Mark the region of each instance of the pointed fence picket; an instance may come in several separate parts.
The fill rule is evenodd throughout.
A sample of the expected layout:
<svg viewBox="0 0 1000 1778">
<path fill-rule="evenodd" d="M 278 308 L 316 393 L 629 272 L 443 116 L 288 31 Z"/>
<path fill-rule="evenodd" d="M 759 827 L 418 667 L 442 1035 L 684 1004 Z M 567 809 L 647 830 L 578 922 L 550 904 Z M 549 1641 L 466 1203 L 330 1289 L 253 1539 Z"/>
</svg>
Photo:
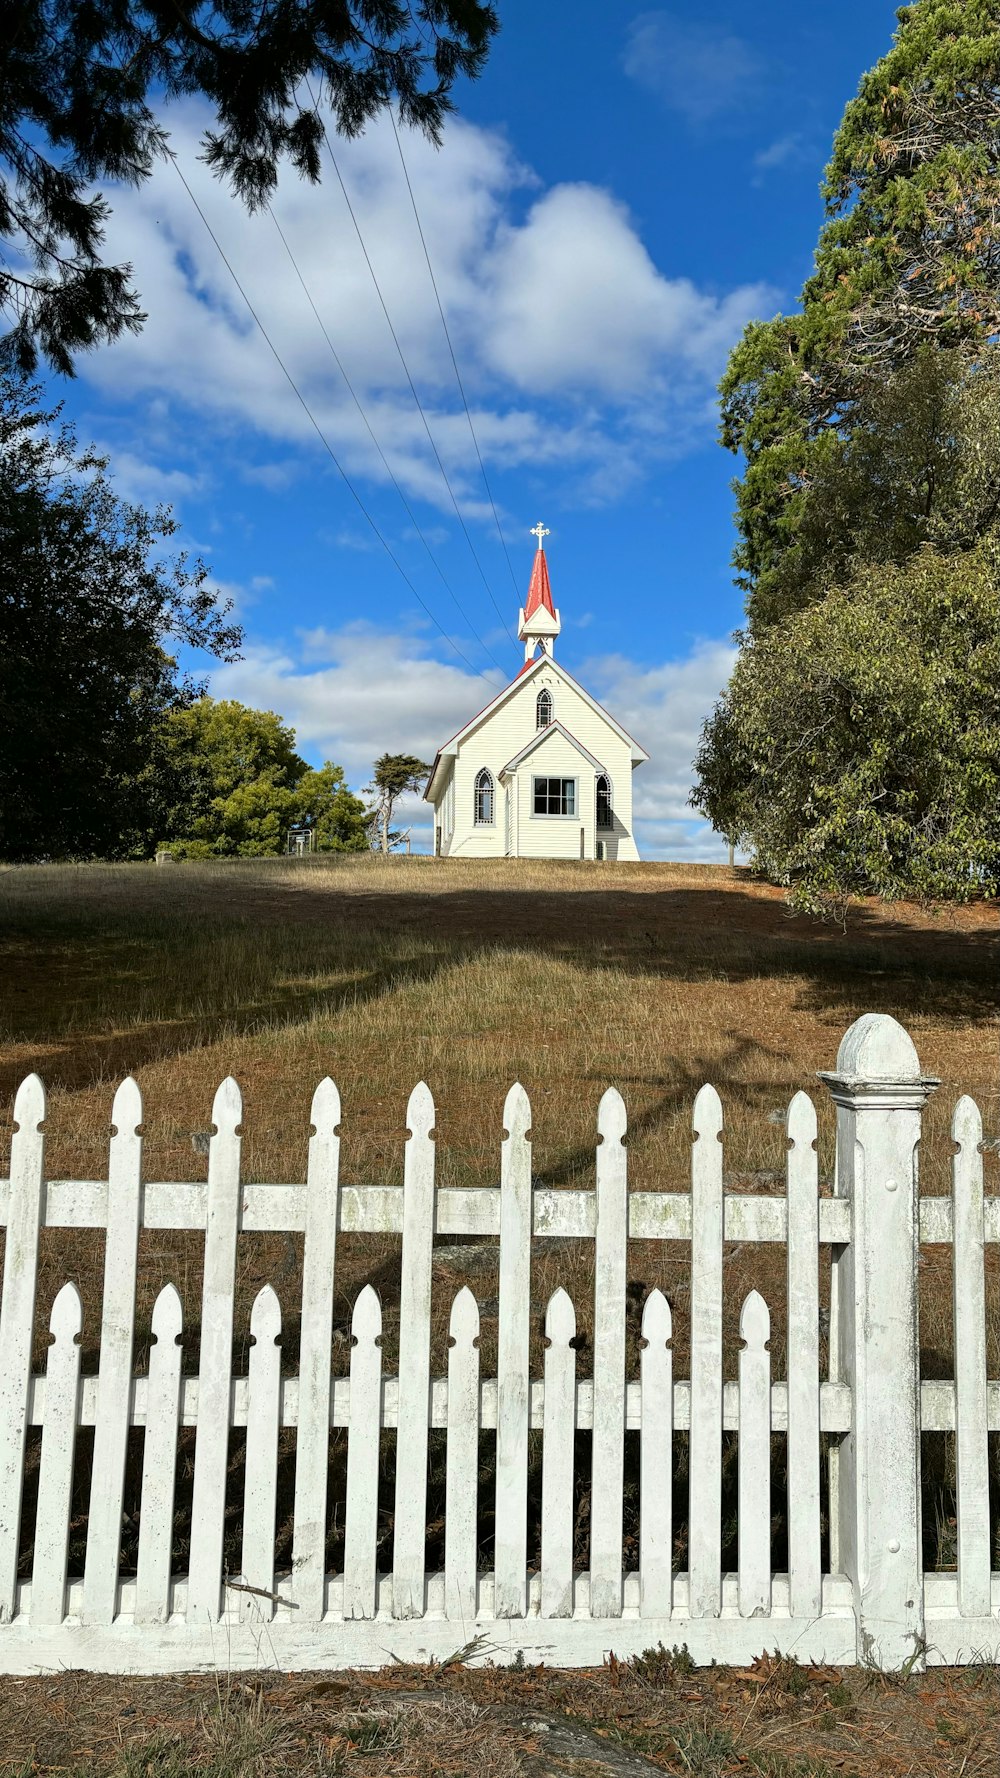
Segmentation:
<svg viewBox="0 0 1000 1778">
<path fill-rule="evenodd" d="M 137 1083 L 129 1077 L 117 1089 L 112 1113 L 113 1133 L 109 1165 L 108 1211 L 97 1408 L 84 1583 L 83 1620 L 89 1624 L 109 1624 L 115 1615 L 127 1449 L 132 1406 L 135 1299 L 142 1192 L 141 1096 Z"/>
<path fill-rule="evenodd" d="M 0 1300 L 0 1624 L 9 1622 L 15 1613 L 25 1446 L 27 1429 L 39 1238 L 45 1188 L 43 1125 L 46 1111 L 45 1088 L 34 1074 L 22 1082 L 15 1099 L 2 1296 Z"/>
<path fill-rule="evenodd" d="M 240 1616 L 243 1621 L 268 1621 L 274 1616 L 274 1549 L 276 1520 L 281 1383 L 280 1362 L 281 1307 L 273 1288 L 266 1285 L 257 1295 L 250 1315 L 252 1345 L 249 1362 L 241 1575 L 243 1586 L 255 1589 L 241 1593 Z"/>
<path fill-rule="evenodd" d="M 474 1623 L 477 1607 L 478 1487 L 479 1457 L 479 1310 L 472 1292 L 465 1286 L 455 1297 L 450 1319 L 450 1348 L 448 1361 L 445 1580 L 446 1616 L 465 1627 Z"/>
<path fill-rule="evenodd" d="M 574 1601 L 573 1569 L 574 1551 L 574 1450 L 577 1413 L 576 1380 L 576 1353 L 572 1343 L 576 1336 L 576 1315 L 569 1295 L 561 1287 L 549 1298 L 545 1326 L 548 1343 L 544 1359 L 544 1428 L 542 1482 L 542 1529 L 541 1614 L 547 1618 L 571 1618 Z"/>
<path fill-rule="evenodd" d="M 306 1196 L 293 1535 L 293 1592 L 298 1613 L 305 1622 L 319 1623 L 326 1609 L 327 1488 L 329 1471 L 333 1302 L 339 1199 L 339 1150 L 340 1096 L 329 1077 L 316 1088 L 311 1109 L 313 1132 L 309 1144 Z"/>
<path fill-rule="evenodd" d="M 957 1548 L 959 1611 L 964 1618 L 988 1615 L 991 1607 L 990 1506 L 985 1270 L 985 1219 L 981 1116 L 972 1099 L 963 1096 L 955 1110 L 951 1132 L 956 1149 L 953 1161 L 953 1306 L 956 1415 L 955 1462 L 956 1466 Z"/>
<path fill-rule="evenodd" d="M 137 1626 L 166 1623 L 171 1611 L 171 1583 L 178 1428 L 180 1419 L 182 1304 L 176 1288 L 170 1283 L 160 1291 L 153 1309 L 151 1328 L 153 1338 L 146 1389 L 145 1429 L 134 1615 Z"/>
<path fill-rule="evenodd" d="M 207 1213 L 198 1382 L 198 1418 L 193 1489 L 188 1614 L 194 1621 L 217 1622 L 221 1606 L 226 1478 L 228 1468 L 236 1251 L 240 1209 L 240 1123 L 243 1101 L 235 1081 L 229 1078 L 218 1088 L 213 1105 L 214 1132 L 209 1149 Z"/>
<path fill-rule="evenodd" d="M 350 1370 L 350 1418 L 347 1468 L 343 1613 L 345 1618 L 373 1619 L 376 1613 L 380 1433 L 383 1409 L 382 1398 L 381 1307 L 377 1293 L 370 1284 L 362 1290 L 355 1305 L 352 1321 L 353 1345 Z"/>
<path fill-rule="evenodd" d="M 625 1106 L 613 1090 L 600 1101 L 594 1187 L 533 1185 L 528 1095 L 515 1086 L 504 1104 L 499 1187 L 437 1189 L 433 1099 L 423 1084 L 410 1097 L 403 1187 L 340 1185 L 338 1093 L 329 1080 L 315 1091 L 306 1185 L 240 1185 L 240 1090 L 229 1080 L 216 1093 L 207 1185 L 143 1182 L 136 1083 L 119 1087 L 106 1180 L 45 1181 L 42 1084 L 32 1077 L 17 1093 L 10 1179 L 0 1183 L 0 1222 L 7 1224 L 0 1322 L 0 1671 L 83 1664 L 169 1671 L 213 1662 L 314 1666 L 447 1657 L 468 1645 L 573 1664 L 685 1641 L 697 1659 L 745 1659 L 776 1646 L 810 1659 L 901 1659 L 900 1623 L 946 1659 L 995 1641 L 1000 1575 L 991 1572 L 990 1435 L 1000 1430 L 1000 1383 L 988 1377 L 986 1327 L 994 1308 L 985 1251 L 1000 1240 L 999 1202 L 984 1193 L 981 1116 L 968 1098 L 955 1110 L 952 1198 L 919 1198 L 911 1164 L 927 1082 L 899 1026 L 870 1016 L 851 1029 L 828 1083 L 838 1106 L 838 1191 L 832 1199 L 819 1192 L 815 1107 L 802 1092 L 789 1105 L 786 1192 L 778 1197 L 725 1192 L 719 1095 L 705 1086 L 694 1103 L 691 1192 L 635 1191 L 626 1179 Z M 246 1375 L 233 1374 L 235 1268 L 243 1228 L 304 1235 L 299 1375 L 282 1377 L 281 1308 L 269 1283 L 255 1297 Z M 171 1284 L 156 1299 L 147 1372 L 134 1374 L 137 1257 L 142 1226 L 203 1231 L 204 1266 L 197 1376 L 182 1376 L 182 1301 Z M 51 1226 L 106 1229 L 99 1358 L 81 1377 L 81 1302 L 74 1283 L 58 1291 L 40 1375 L 31 1371 L 41 1230 Z M 370 1284 L 355 1299 L 349 1377 L 332 1377 L 334 1282 L 340 1231 L 402 1237 L 397 1374 L 383 1375 L 382 1308 Z M 955 1432 L 958 1571 L 912 1577 L 913 1530 L 884 1509 L 912 1488 L 921 1431 Z M 467 1287 L 451 1301 L 447 1376 L 431 1377 L 432 1265 L 436 1235 L 499 1240 L 496 1377 L 481 1375 L 479 1303 Z M 786 1243 L 787 1378 L 771 1380 L 770 1311 L 756 1290 L 743 1302 L 735 1380 L 723 1367 L 724 1241 Z M 917 1301 L 916 1240 L 953 1242 L 955 1381 L 928 1380 L 914 1397 L 915 1350 L 904 1285 Z M 593 1244 L 593 1345 L 584 1359 L 576 1351 L 577 1303 L 559 1286 L 545 1308 L 542 1377 L 530 1377 L 531 1336 L 543 1308 L 531 1302 L 531 1245 L 552 1235 Z M 655 1287 L 642 1304 L 637 1377 L 627 1369 L 629 1241 L 687 1242 L 691 1267 L 673 1303 Z M 443 1574 L 426 1572 L 430 1428 L 445 1429 Z M 787 1433 L 788 1575 L 771 1568 L 771 1470 L 773 1433 Z M 95 1428 L 84 1554 L 67 1573 L 78 1427 Z M 233 1429 L 245 1430 L 239 1569 L 223 1573 L 226 1494 Z M 122 1518 L 132 1430 L 143 1439 L 137 1573 L 122 1571 Z M 723 1430 L 736 1434 L 737 1574 L 722 1574 Z M 842 1447 L 829 1544 L 839 1566 L 821 1567 L 820 1431 Z M 295 1462 L 291 1574 L 274 1568 L 279 1464 Z M 639 1435 L 637 1571 L 624 1561 L 624 1461 L 629 1433 Z M 190 1536 L 174 1508 L 181 1427 L 196 1431 Z M 830 1376 L 820 1378 L 820 1254 L 833 1247 Z M 482 1497 L 495 1438 L 493 1572 L 478 1572 Z M 532 1436 L 541 1433 L 540 1545 L 529 1544 Z M 891 1295 L 880 1297 L 881 1221 L 895 1230 Z M 21 1523 L 26 1464 L 39 1463 L 35 1532 Z M 687 1436 L 687 1563 L 674 1496 Z M 878 1366 L 901 1362 L 892 1388 L 868 1365 L 867 1327 L 879 1327 Z M 690 1378 L 674 1377 L 673 1339 L 683 1325 L 691 1346 Z M 326 1550 L 339 1522 L 344 1525 L 344 1575 L 329 1575 Z M 331 1484 L 337 1428 L 346 1429 L 346 1481 Z M 590 1556 L 580 1572 L 578 1540 L 589 1523 Z M 895 1416 L 891 1442 L 869 1404 Z M 899 1405 L 913 1399 L 912 1441 Z M 874 1522 L 887 1552 L 870 1548 Z"/>
<path fill-rule="evenodd" d="M 643 1347 L 640 1359 L 641 1422 L 640 1485 L 640 1610 L 642 1617 L 668 1618 L 672 1608 L 673 1501 L 673 1420 L 672 1319 L 669 1303 L 660 1290 L 654 1288 L 645 1301 L 642 1320 Z"/>
<path fill-rule="evenodd" d="M 522 1617 L 527 1607 L 527 1487 L 528 1469 L 530 1262 L 532 1223 L 530 1129 L 531 1112 L 527 1094 L 516 1084 L 508 1094 L 504 1109 L 505 1140 L 501 1152 L 500 1214 L 500 1255 L 494 1581 L 496 1617 Z"/>
<path fill-rule="evenodd" d="M 595 1263 L 594 1342 L 594 1415 L 590 1541 L 590 1607 L 592 1615 L 603 1618 L 619 1617 L 622 1606 L 622 1556 L 625 1402 L 625 1299 L 628 1211 L 625 1139 L 626 1113 L 620 1094 L 611 1088 L 602 1097 L 598 1120 Z"/>
<path fill-rule="evenodd" d="M 58 1625 L 64 1616 L 67 1578 L 67 1550 L 70 1526 L 80 1367 L 79 1337 L 82 1329 L 82 1303 L 76 1286 L 68 1281 L 55 1298 L 50 1319 L 51 1344 L 46 1371 L 46 1396 L 40 1459 L 31 1587 L 30 1618 L 32 1627 Z"/>
<path fill-rule="evenodd" d="M 421 1082 L 410 1096 L 407 1114 L 409 1137 L 404 1160 L 403 1217 L 396 1463 L 392 1585 L 392 1609 L 394 1618 L 408 1619 L 422 1616 L 425 1606 L 425 1568 L 430 1360 L 431 1275 L 434 1219 L 434 1103 L 428 1087 Z"/>
<path fill-rule="evenodd" d="M 695 1139 L 692 1161 L 691 1340 L 691 1402 L 689 1444 L 689 1607 L 692 1618 L 717 1617 L 721 1609 L 721 1542 L 723 1389 L 722 1360 L 723 1252 L 724 1223 L 721 1101 L 714 1088 L 705 1085 L 696 1096 L 693 1120 Z"/>
</svg>

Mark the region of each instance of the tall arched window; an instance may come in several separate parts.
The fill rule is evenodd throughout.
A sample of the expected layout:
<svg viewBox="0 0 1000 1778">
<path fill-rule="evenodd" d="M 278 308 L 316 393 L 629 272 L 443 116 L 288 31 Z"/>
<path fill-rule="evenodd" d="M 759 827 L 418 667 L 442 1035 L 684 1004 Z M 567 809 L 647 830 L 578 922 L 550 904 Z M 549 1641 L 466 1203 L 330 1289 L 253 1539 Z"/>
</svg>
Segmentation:
<svg viewBox="0 0 1000 1778">
<path fill-rule="evenodd" d="M 549 726 L 553 719 L 553 702 L 550 692 L 543 688 L 538 695 L 536 703 L 536 727 L 540 729 Z"/>
<path fill-rule="evenodd" d="M 492 825 L 494 821 L 494 785 L 492 776 L 488 770 L 484 768 L 478 774 L 475 781 L 475 824 L 480 824 Z"/>
<path fill-rule="evenodd" d="M 609 777 L 605 774 L 600 774 L 596 782 L 596 824 L 598 829 L 609 829 L 613 827 L 612 791 Z"/>
</svg>

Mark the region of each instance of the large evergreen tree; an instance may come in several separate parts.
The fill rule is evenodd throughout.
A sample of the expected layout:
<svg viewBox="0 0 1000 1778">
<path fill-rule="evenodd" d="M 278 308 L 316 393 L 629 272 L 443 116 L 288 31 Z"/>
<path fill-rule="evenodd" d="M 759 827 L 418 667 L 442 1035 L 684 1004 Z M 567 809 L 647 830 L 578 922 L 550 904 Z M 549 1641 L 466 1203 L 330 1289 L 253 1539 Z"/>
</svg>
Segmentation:
<svg viewBox="0 0 1000 1778">
<path fill-rule="evenodd" d="M 864 78 L 837 131 L 824 186 L 827 216 L 799 312 L 750 326 L 732 355 L 721 389 L 723 442 L 746 460 L 737 492 L 737 578 L 747 593 L 749 625 L 755 632 L 816 595 L 808 578 L 798 584 L 786 558 L 796 550 L 814 481 L 852 432 L 856 413 L 885 379 L 912 364 L 921 346 L 953 347 L 974 363 L 1000 328 L 1000 0 L 918 0 L 899 11 L 899 28 L 890 52 Z"/>
<path fill-rule="evenodd" d="M 241 639 L 207 581 L 204 566 L 163 553 L 177 526 L 164 508 L 152 513 L 116 497 L 102 459 L 79 449 L 73 431 L 40 406 L 37 392 L 17 378 L 0 375 L 0 859 L 128 856 L 147 844 L 149 813 L 148 775 L 151 750 L 165 712 L 193 697 L 198 688 L 178 677 L 169 651 L 181 643 L 232 659 Z"/>
<path fill-rule="evenodd" d="M 826 907 L 862 893 L 951 897 L 1000 892 L 1000 717 L 995 694 L 1000 583 L 1000 0 L 920 0 L 901 10 L 893 48 L 862 81 L 837 134 L 825 186 L 828 216 L 798 313 L 749 327 L 731 358 L 722 386 L 722 441 L 745 458 L 738 492 L 736 574 L 747 595 L 747 626 L 732 682 L 703 732 L 694 802 L 720 832 L 741 845 L 804 906 Z"/>
<path fill-rule="evenodd" d="M 206 141 L 206 159 L 251 208 L 270 196 L 283 157 L 311 181 L 319 179 L 323 103 L 340 133 L 355 136 L 382 108 L 395 103 L 402 119 L 438 139 L 456 77 L 479 73 L 498 25 L 487 0 L 68 0 L 5 0 L 0 51 L 0 310 L 12 322 L 6 353 L 30 373 L 40 350 L 56 368 L 69 373 L 75 352 L 141 326 L 140 297 L 132 285 L 129 265 L 106 266 L 101 253 L 108 204 L 91 187 L 105 180 L 141 183 L 168 141 L 158 115 L 163 101 L 179 95 L 205 95 L 217 120 Z"/>
</svg>

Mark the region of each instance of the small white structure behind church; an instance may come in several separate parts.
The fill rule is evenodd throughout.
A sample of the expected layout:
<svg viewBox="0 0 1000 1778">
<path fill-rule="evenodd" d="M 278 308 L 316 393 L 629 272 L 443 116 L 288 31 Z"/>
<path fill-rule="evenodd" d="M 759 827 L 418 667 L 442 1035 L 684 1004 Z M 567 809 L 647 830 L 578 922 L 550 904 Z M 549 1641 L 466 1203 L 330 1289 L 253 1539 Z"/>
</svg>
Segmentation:
<svg viewBox="0 0 1000 1778">
<path fill-rule="evenodd" d="M 543 540 L 545 528 L 537 526 L 537 548 L 526 605 L 519 614 L 518 636 L 525 644 L 525 662 L 516 678 L 439 750 L 424 794 L 435 810 L 435 852 L 442 856 L 639 859 L 632 828 L 632 770 L 650 756 L 554 658 L 554 642 L 561 629 L 559 612 L 553 604 Z"/>
</svg>

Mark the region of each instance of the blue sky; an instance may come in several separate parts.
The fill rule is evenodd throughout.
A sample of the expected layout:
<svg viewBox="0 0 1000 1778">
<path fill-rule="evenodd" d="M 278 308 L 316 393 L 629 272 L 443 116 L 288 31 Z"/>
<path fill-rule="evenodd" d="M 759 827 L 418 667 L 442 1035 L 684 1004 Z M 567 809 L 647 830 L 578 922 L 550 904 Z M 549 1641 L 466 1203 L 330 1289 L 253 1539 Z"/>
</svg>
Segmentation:
<svg viewBox="0 0 1000 1778">
<path fill-rule="evenodd" d="M 248 637 L 242 663 L 210 671 L 212 692 L 276 710 L 295 725 L 303 755 L 340 761 L 358 788 L 381 750 L 432 753 L 519 665 L 511 634 L 532 566 L 529 527 L 544 519 L 554 592 L 564 620 L 557 653 L 642 741 L 652 757 L 635 775 L 637 832 L 644 857 L 720 857 L 719 844 L 685 806 L 698 730 L 728 673 L 742 603 L 731 582 L 731 479 L 738 465 L 715 444 L 714 383 L 744 322 L 795 303 L 822 222 L 818 185 L 842 108 L 892 37 L 894 6 L 871 0 L 807 9 L 788 0 L 634 8 L 597 0 L 500 0 L 503 30 L 481 81 L 458 89 L 459 113 L 440 152 L 409 136 L 402 145 L 513 570 L 498 538 L 429 281 L 395 141 L 388 123 L 335 150 L 344 182 L 461 516 L 457 515 L 412 396 L 333 168 L 317 191 L 286 175 L 273 208 L 309 296 L 270 217 L 249 218 L 197 161 L 207 111 L 187 101 L 164 113 L 180 166 L 324 435 L 407 578 L 391 562 L 262 339 L 183 185 L 168 165 L 139 191 L 113 192 L 108 250 L 132 262 L 149 318 L 141 335 L 83 358 L 76 383 L 55 385 L 83 438 L 108 448 L 123 493 L 174 505 L 186 545 L 203 554 L 215 581 L 233 597 Z M 408 513 L 332 357 L 331 342 L 404 495 Z M 407 808 L 417 847 L 431 838 L 422 806 Z"/>
</svg>

